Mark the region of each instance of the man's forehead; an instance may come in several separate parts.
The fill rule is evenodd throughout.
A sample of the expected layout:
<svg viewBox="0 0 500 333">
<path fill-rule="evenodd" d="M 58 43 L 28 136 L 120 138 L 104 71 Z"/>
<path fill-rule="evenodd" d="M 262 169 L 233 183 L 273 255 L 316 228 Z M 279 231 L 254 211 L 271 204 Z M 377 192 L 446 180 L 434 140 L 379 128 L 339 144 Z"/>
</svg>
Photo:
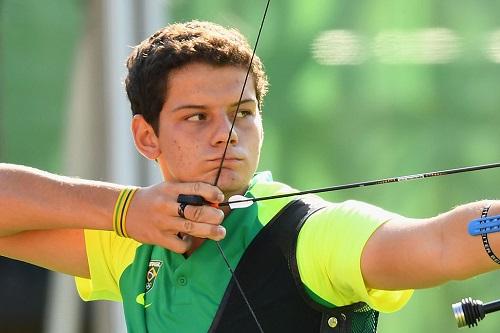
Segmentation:
<svg viewBox="0 0 500 333">
<path fill-rule="evenodd" d="M 170 72 L 168 79 L 168 83 L 177 83 L 180 81 L 184 81 L 188 80 L 193 83 L 203 85 L 207 80 L 212 82 L 213 85 L 223 81 L 227 83 L 237 83 L 241 88 L 245 79 L 247 69 L 240 66 L 228 65 L 218 66 L 199 62 L 195 62 L 183 66 Z M 254 82 L 253 74 L 248 76 L 248 83 Z"/>
<path fill-rule="evenodd" d="M 166 98 L 166 103 L 173 104 L 200 104 L 218 102 L 232 106 L 236 106 L 238 102 L 245 79 L 246 72 L 244 68 L 233 66 L 215 66 L 204 64 L 192 64 L 171 72 L 167 85 Z M 247 103 L 257 103 L 254 79 L 251 75 L 246 83 L 242 98 Z"/>
</svg>

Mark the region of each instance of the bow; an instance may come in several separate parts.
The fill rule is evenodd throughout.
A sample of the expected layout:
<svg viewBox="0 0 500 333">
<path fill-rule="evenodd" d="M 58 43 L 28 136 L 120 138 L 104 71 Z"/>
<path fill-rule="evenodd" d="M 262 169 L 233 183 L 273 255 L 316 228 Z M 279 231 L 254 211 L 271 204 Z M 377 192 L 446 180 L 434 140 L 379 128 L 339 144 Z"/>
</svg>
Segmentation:
<svg viewBox="0 0 500 333">
<path fill-rule="evenodd" d="M 231 200 L 228 201 L 230 202 L 227 202 L 228 205 L 231 204 Z M 232 272 L 232 269 L 230 267 L 229 268 Z M 218 181 L 215 181 L 215 185 L 217 182 Z M 223 252 L 220 253 L 223 255 Z M 402 177 L 398 177 L 396 178 L 400 178 Z M 234 199 L 233 202 L 234 204 Z M 407 180 L 406 178 L 405 180 Z M 297 194 L 296 192 L 295 194 Z M 353 134 L 354 136 L 354 133 Z"/>
</svg>

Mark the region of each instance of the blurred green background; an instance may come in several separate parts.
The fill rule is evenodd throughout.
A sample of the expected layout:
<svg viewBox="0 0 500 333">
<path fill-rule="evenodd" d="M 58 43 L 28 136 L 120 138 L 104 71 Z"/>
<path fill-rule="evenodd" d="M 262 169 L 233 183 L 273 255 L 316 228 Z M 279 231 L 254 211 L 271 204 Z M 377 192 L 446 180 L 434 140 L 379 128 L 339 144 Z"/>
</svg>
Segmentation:
<svg viewBox="0 0 500 333">
<path fill-rule="evenodd" d="M 273 0 L 258 50 L 267 70 L 272 85 L 264 106 L 265 142 L 260 170 L 272 169 L 276 179 L 301 189 L 500 161 L 498 148 L 500 112 L 500 2 L 488 0 L 463 1 L 389 0 L 351 1 L 345 0 L 287 1 Z M 80 37 L 86 2 L 80 0 L 0 1 L 0 161 L 25 164 L 54 172 L 61 171 L 66 109 L 76 45 Z M 499 170 L 481 172 L 328 194 L 325 198 L 337 201 L 352 199 L 364 200 L 404 215 L 422 217 L 433 215 L 465 202 L 486 198 L 497 198 Z M 380 332 L 458 332 L 449 306 L 467 295 L 487 301 L 500 298 L 499 272 L 418 292 L 401 312 L 381 316 Z M 192 19 L 207 20 L 239 28 L 254 44 L 265 1 L 196 0 L 184 1 L 170 1 L 168 17 L 174 22 Z M 500 314 L 491 314 L 473 332 L 498 332 L 500 325 Z"/>
</svg>

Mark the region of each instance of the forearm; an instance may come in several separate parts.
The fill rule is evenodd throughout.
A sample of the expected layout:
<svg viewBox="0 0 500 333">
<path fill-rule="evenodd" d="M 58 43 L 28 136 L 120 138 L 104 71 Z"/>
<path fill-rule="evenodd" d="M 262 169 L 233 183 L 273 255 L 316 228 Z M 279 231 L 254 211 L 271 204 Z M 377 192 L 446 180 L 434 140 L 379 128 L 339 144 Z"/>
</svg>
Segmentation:
<svg viewBox="0 0 500 333">
<path fill-rule="evenodd" d="M 371 237 L 364 248 L 361 265 L 364 278 L 367 285 L 372 288 L 391 290 L 424 288 L 431 287 L 453 280 L 460 280 L 484 273 L 499 268 L 500 266 L 491 260 L 484 249 L 481 237 L 469 235 L 467 228 L 470 221 L 481 216 L 481 212 L 486 202 L 482 201 L 460 206 L 450 211 L 431 218 L 423 219 L 395 218 L 382 225 Z M 500 256 L 500 232 L 488 235 L 491 247 L 496 254 Z M 500 201 L 492 201 L 489 216 L 500 214 Z"/>
<path fill-rule="evenodd" d="M 447 274 L 447 279 L 452 280 L 460 280 L 493 270 L 500 268 L 500 265 L 494 262 L 487 253 L 481 236 L 471 236 L 468 232 L 468 226 L 471 220 L 481 217 L 482 210 L 487 205 L 491 205 L 487 216 L 500 215 L 500 201 L 480 201 L 460 206 L 445 214 L 439 216 L 435 218 L 440 226 L 443 242 L 441 258 L 444 274 Z M 492 251 L 500 257 L 500 233 L 492 233 L 487 235 L 488 241 Z"/>
<path fill-rule="evenodd" d="M 5 236 L 28 230 L 61 229 L 70 228 L 74 229 L 84 228 L 108 230 L 112 229 L 112 214 L 115 201 L 122 187 L 118 185 L 94 181 L 84 180 L 60 176 L 27 167 L 0 163 L 0 236 Z"/>
</svg>

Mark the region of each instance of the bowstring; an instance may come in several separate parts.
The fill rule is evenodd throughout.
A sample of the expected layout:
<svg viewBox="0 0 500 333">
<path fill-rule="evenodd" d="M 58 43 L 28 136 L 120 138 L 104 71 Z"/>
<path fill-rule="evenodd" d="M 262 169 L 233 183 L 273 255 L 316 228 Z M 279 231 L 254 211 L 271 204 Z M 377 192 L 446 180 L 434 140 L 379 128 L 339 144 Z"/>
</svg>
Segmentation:
<svg viewBox="0 0 500 333">
<path fill-rule="evenodd" d="M 259 29 L 246 74 L 237 105 L 225 145 L 223 153 L 213 186 L 217 186 L 222 170 L 223 165 L 234 128 L 247 82 L 252 66 L 256 51 L 264 24 L 270 3 L 270 0 L 267 0 L 266 6 L 262 17 Z M 215 242 L 220 253 L 223 258 L 226 265 L 229 270 L 234 281 L 255 322 L 258 327 L 260 332 L 265 333 L 254 311 L 241 286 L 221 246 L 219 241 Z"/>
</svg>

